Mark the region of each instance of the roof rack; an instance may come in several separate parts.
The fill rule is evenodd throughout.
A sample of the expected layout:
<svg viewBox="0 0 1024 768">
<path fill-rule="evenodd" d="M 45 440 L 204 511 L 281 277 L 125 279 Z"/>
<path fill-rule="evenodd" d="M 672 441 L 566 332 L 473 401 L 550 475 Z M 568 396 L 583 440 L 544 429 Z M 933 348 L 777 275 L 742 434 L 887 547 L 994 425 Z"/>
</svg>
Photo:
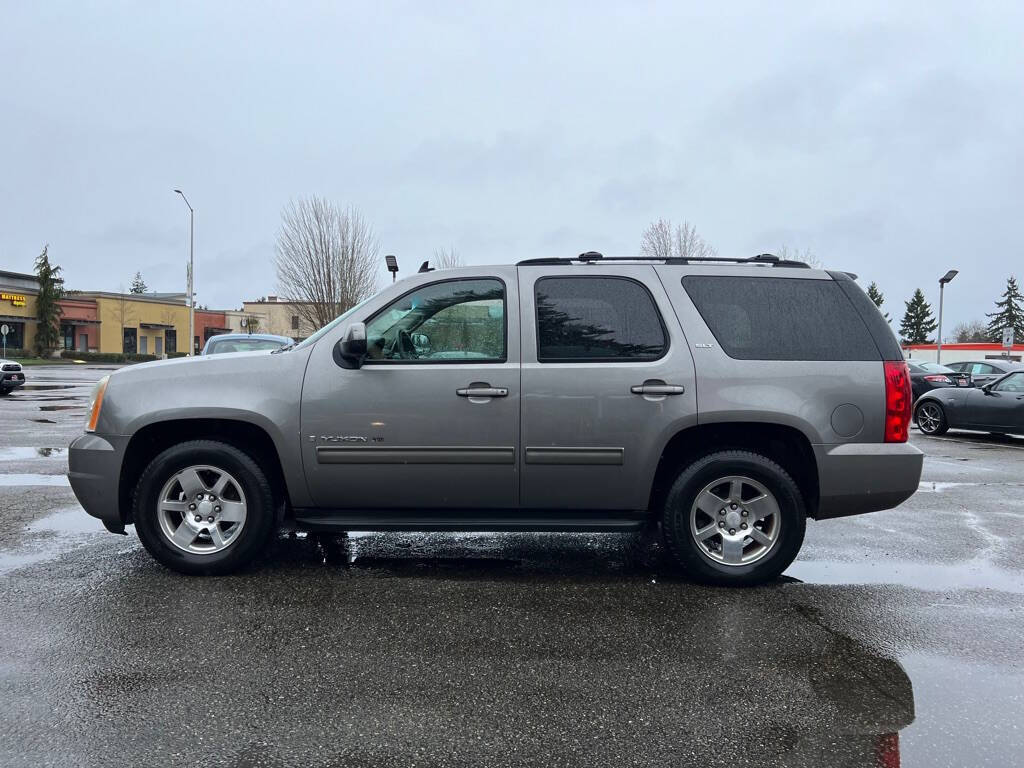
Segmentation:
<svg viewBox="0 0 1024 768">
<path fill-rule="evenodd" d="M 599 262 L 662 262 L 669 265 L 682 265 L 712 263 L 758 264 L 776 267 L 799 268 L 811 268 L 807 263 L 795 260 L 781 259 L 774 255 L 765 253 L 750 257 L 684 257 L 628 256 L 607 257 L 597 251 L 587 251 L 575 257 L 546 257 L 521 260 L 516 265 L 550 265 L 579 263 L 588 264 Z"/>
</svg>

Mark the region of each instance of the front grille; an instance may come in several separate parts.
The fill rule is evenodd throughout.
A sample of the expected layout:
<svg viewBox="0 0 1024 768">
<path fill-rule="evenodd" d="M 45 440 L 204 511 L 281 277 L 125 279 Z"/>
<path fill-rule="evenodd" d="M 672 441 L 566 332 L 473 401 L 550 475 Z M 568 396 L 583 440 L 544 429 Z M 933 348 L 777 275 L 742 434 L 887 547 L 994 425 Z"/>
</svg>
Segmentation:
<svg viewBox="0 0 1024 768">
<path fill-rule="evenodd" d="M 21 369 L 20 364 L 14 363 L 3 364 L 2 370 L 6 372 L 13 371 L 20 371 Z"/>
</svg>

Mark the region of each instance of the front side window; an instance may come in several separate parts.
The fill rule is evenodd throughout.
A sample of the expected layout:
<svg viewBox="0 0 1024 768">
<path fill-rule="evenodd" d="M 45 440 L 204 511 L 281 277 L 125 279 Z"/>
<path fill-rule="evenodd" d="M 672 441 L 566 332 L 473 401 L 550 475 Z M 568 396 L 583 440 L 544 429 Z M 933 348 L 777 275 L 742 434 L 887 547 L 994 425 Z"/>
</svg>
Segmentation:
<svg viewBox="0 0 1024 768">
<path fill-rule="evenodd" d="M 503 283 L 496 279 L 469 279 L 447 281 L 426 285 L 401 297 L 373 317 L 367 324 L 367 361 L 402 361 L 443 362 L 447 361 L 504 362 L 506 357 L 505 289 Z"/>
<path fill-rule="evenodd" d="M 1024 372 L 1017 372 L 1009 375 L 991 388 L 994 390 L 1003 392 L 1024 393 Z"/>
<path fill-rule="evenodd" d="M 648 290 L 641 284 L 629 278 L 580 276 L 540 278 L 535 286 L 537 320 L 538 362 L 623 362 L 655 360 L 663 356 L 668 345 L 660 315 Z"/>
<path fill-rule="evenodd" d="M 981 363 L 973 363 L 971 371 L 972 375 L 990 375 L 998 372 L 993 366 Z"/>
</svg>

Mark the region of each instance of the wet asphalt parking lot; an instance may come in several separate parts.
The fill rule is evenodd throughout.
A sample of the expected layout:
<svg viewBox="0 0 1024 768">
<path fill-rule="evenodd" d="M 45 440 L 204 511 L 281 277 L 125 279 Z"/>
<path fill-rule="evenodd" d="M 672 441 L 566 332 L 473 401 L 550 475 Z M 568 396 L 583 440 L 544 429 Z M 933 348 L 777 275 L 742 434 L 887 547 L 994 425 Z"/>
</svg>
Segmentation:
<svg viewBox="0 0 1024 768">
<path fill-rule="evenodd" d="M 109 535 L 80 509 L 66 481 L 66 446 L 81 430 L 89 387 L 105 371 L 96 367 L 49 366 L 26 369 L 29 386 L 0 401 L 0 766 L 385 766 L 436 765 L 1011 766 L 1024 755 L 1024 439 L 952 433 L 943 438 L 911 437 L 927 455 L 921 491 L 896 511 L 810 524 L 801 557 L 777 584 L 750 590 L 713 589 L 689 584 L 665 565 L 653 535 L 385 534 L 321 538 L 284 535 L 256 568 L 224 579 L 187 578 L 165 571 L 147 556 L 134 536 Z"/>
</svg>

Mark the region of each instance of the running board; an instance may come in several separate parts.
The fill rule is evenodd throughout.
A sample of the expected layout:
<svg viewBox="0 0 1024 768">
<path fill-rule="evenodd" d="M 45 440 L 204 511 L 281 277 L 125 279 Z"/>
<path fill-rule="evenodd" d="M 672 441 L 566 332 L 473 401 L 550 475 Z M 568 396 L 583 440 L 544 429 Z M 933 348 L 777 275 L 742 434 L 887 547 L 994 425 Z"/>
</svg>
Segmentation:
<svg viewBox="0 0 1024 768">
<path fill-rule="evenodd" d="M 566 514 L 564 510 L 556 514 L 546 515 L 540 510 L 531 510 L 531 515 L 501 515 L 471 511 L 436 514 L 428 512 L 405 512 L 305 509 L 294 509 L 295 524 L 298 529 L 317 531 L 410 531 L 439 532 L 444 531 L 475 532 L 628 532 L 642 529 L 650 519 L 648 512 L 620 512 L 604 515 L 589 513 L 578 515 Z"/>
</svg>

